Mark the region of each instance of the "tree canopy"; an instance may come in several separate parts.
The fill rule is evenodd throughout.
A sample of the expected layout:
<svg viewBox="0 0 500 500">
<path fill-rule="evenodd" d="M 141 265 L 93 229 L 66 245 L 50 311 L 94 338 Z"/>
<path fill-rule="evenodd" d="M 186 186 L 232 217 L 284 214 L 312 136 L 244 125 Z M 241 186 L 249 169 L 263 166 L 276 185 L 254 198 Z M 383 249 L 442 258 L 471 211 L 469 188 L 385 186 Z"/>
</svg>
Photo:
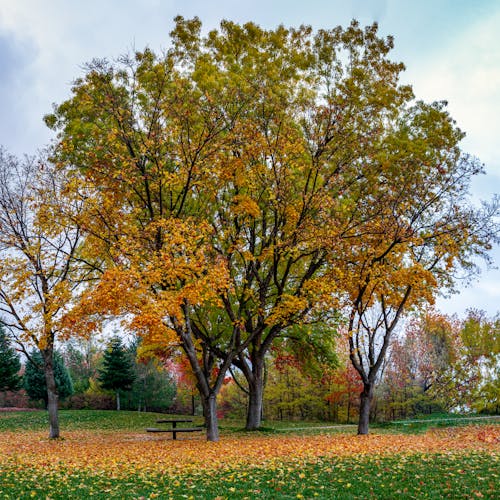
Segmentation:
<svg viewBox="0 0 500 500">
<path fill-rule="evenodd" d="M 159 57 L 148 49 L 112 62 L 95 60 L 74 84 L 71 97 L 46 117 L 46 123 L 59 133 L 54 160 L 70 179 L 73 199 L 85 207 L 76 218 L 87 234 L 85 253 L 104 259 L 107 269 L 98 288 L 73 311 L 73 320 L 97 313 L 128 314 L 130 326 L 143 335 L 145 343 L 163 350 L 182 348 L 189 361 L 202 398 L 209 439 L 218 440 L 215 400 L 230 366 L 236 363 L 245 375 L 253 397 L 254 416 L 260 414 L 263 362 L 272 344 L 296 325 L 336 325 L 340 313 L 348 317 L 351 360 L 366 385 L 372 384 L 376 374 L 366 373 L 360 338 L 368 336 L 368 364 L 379 368 L 395 325 L 406 308 L 431 300 L 441 287 L 452 287 L 457 268 L 471 270 L 474 257 L 485 254 L 496 235 L 491 221 L 498 209 L 494 205 L 478 210 L 466 204 L 466 193 L 472 177 L 482 171 L 478 161 L 462 153 L 458 145 L 463 135 L 445 109 L 445 103 L 414 102 L 411 87 L 398 83 L 403 64 L 391 61 L 392 38 L 379 37 L 376 24 L 363 29 L 354 20 L 348 27 L 314 32 L 310 27 L 264 29 L 252 23 L 221 22 L 220 28 L 203 35 L 200 20 L 177 17 L 169 51 Z M 374 310 L 375 330 L 385 332 L 380 358 L 375 359 L 373 329 L 366 318 Z M 258 417 L 249 426 L 259 426 Z"/>
</svg>

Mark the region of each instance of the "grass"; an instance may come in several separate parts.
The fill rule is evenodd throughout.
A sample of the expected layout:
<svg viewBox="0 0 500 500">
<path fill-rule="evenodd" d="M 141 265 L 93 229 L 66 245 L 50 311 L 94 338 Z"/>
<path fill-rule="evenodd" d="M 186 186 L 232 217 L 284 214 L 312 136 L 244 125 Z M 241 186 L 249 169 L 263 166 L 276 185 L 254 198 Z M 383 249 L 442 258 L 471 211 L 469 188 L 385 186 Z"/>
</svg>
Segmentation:
<svg viewBox="0 0 500 500">
<path fill-rule="evenodd" d="M 179 474 L 174 477 L 163 474 L 147 476 L 133 475 L 123 478 L 117 478 L 84 472 L 62 470 L 59 474 L 34 474 L 27 469 L 21 473 L 14 469 L 3 470 L 0 474 L 0 490 L 3 498 L 19 499 L 36 497 L 56 499 L 79 498 L 112 498 L 135 499 L 141 498 L 244 499 L 264 498 L 269 499 L 295 499 L 300 498 L 343 499 L 394 498 L 408 499 L 477 498 L 498 498 L 499 476 L 494 470 L 499 467 L 498 455 L 493 464 L 490 454 L 472 454 L 465 456 L 436 455 L 432 456 L 418 454 L 408 457 L 399 455 L 342 459 L 319 459 L 313 462 L 296 464 L 292 461 L 285 463 L 278 469 L 255 467 L 238 468 L 210 474 Z"/>
<path fill-rule="evenodd" d="M 425 432 L 430 429 L 435 428 L 452 427 L 461 426 L 469 424 L 480 425 L 487 425 L 493 423 L 500 423 L 500 416 L 481 416 L 471 415 L 449 414 L 435 414 L 431 415 L 427 415 L 412 419 L 388 422 L 375 427 L 383 429 L 389 428 L 392 432 L 413 433 Z"/>
<path fill-rule="evenodd" d="M 375 430 L 371 436 L 357 437 L 352 430 L 320 429 L 325 424 L 282 423 L 266 422 L 267 428 L 255 434 L 241 432 L 241 421 L 223 421 L 221 443 L 206 443 L 202 436 L 190 437 L 177 441 L 149 436 L 143 431 L 162 414 L 147 413 L 81 410 L 60 412 L 63 440 L 46 440 L 47 417 L 44 411 L 0 413 L 0 499 L 110 499 L 243 499 L 344 499 L 497 498 L 500 490 L 500 427 L 496 425 L 460 427 L 424 432 L 419 428 L 417 435 L 405 427 L 404 435 L 391 433 L 389 429 Z"/>
<path fill-rule="evenodd" d="M 102 430 L 141 431 L 147 427 L 151 427 L 155 420 L 161 418 L 165 418 L 166 414 L 128 411 L 90 410 L 61 410 L 59 413 L 59 421 L 62 434 L 66 431 L 83 430 Z M 48 427 L 48 421 L 47 412 L 43 411 L 29 411 L 27 412 L 10 412 L 0 413 L 0 432 L 5 431 L 23 431 L 27 429 L 34 431 L 45 431 Z M 195 417 L 195 423 L 200 424 L 202 421 L 202 417 Z"/>
<path fill-rule="evenodd" d="M 164 414 L 131 411 L 89 410 L 60 410 L 59 415 L 61 430 L 118 430 L 141 431 L 146 427 L 150 427 L 156 419 L 168 417 Z M 493 421 L 500 422 L 500 416 L 485 418 L 467 417 L 462 415 L 446 414 L 427 415 L 420 418 L 403 421 L 388 422 L 371 426 L 372 432 L 396 432 L 409 433 L 424 432 L 431 428 L 457 426 L 472 422 L 476 424 L 489 424 Z M 279 433 L 332 433 L 345 432 L 351 429 L 355 431 L 357 425 L 337 425 L 326 422 L 282 421 L 264 421 L 264 425 L 259 429 L 260 433 L 270 434 Z M 0 412 L 0 431 L 22 431 L 28 429 L 35 431 L 47 430 L 48 414 L 42 410 L 35 411 L 26 411 Z M 246 434 L 243 420 L 226 418 L 220 421 L 220 429 L 222 434 Z M 192 417 L 185 415 L 179 417 L 193 418 L 193 425 L 200 425 L 204 422 L 201 416 Z"/>
</svg>

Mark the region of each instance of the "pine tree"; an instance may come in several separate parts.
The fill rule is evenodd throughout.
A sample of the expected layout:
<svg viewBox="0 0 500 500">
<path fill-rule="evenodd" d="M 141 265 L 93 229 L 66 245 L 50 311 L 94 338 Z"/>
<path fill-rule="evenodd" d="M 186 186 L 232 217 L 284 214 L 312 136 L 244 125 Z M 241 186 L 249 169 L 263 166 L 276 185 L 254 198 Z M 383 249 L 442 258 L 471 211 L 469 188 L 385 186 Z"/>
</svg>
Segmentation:
<svg viewBox="0 0 500 500">
<path fill-rule="evenodd" d="M 129 354 L 123 345 L 120 337 L 114 337 L 110 342 L 108 347 L 104 354 L 103 361 L 103 369 L 99 371 L 99 376 L 98 378 L 102 388 L 115 391 L 116 395 L 117 410 L 120 410 L 120 390 L 130 390 L 135 378 L 133 363 Z"/>
<path fill-rule="evenodd" d="M 21 365 L 19 357 L 11 346 L 8 338 L 1 324 L 0 325 L 0 392 L 11 391 L 18 390 L 21 386 L 21 378 L 19 375 Z"/>
<path fill-rule="evenodd" d="M 24 376 L 24 387 L 30 399 L 34 400 L 38 400 L 42 399 L 47 407 L 48 403 L 47 385 L 43 368 L 43 359 L 41 353 L 37 350 L 33 350 L 30 354 L 30 359 L 27 360 Z M 54 353 L 54 376 L 56 384 L 58 398 L 63 399 L 73 394 L 73 386 L 72 381 L 61 355 L 57 352 Z"/>
</svg>

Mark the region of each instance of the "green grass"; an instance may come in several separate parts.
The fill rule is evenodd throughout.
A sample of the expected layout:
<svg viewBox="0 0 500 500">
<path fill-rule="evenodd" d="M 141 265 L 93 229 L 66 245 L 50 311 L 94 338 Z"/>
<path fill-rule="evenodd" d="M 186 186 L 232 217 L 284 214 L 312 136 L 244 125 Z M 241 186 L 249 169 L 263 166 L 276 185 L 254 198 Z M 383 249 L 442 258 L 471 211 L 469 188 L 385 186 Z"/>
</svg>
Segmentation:
<svg viewBox="0 0 500 500">
<path fill-rule="evenodd" d="M 145 498 L 180 499 L 184 498 L 205 499 L 225 498 L 230 499 L 290 499 L 294 498 L 347 499 L 390 498 L 413 499 L 429 498 L 433 499 L 498 498 L 499 484 L 499 457 L 485 454 L 471 454 L 463 456 L 445 455 L 424 455 L 350 458 L 346 459 L 321 459 L 307 463 L 298 463 L 291 460 L 271 469 L 252 467 L 208 474 L 201 471 L 195 474 L 170 476 L 157 474 L 150 476 L 133 475 L 119 479 L 97 474 L 93 475 L 77 471 L 52 473 L 50 469 L 33 474 L 30 470 L 19 471 L 13 466 L 0 471 L 0 488 L 1 498 L 9 499 L 40 498 L 62 499 L 91 498 L 115 498 L 132 499 Z"/>
<path fill-rule="evenodd" d="M 411 433 L 412 434 L 424 432 L 432 428 L 453 427 L 471 424 L 478 425 L 484 425 L 500 423 L 500 415 L 494 416 L 460 415 L 461 414 L 432 414 L 409 419 L 395 421 L 373 426 L 372 427 L 376 429 L 390 429 L 391 432 Z"/>
<path fill-rule="evenodd" d="M 116 430 L 143 431 L 145 427 L 150 427 L 154 424 L 156 419 L 169 417 L 164 414 L 154 413 L 127 411 L 93 410 L 60 410 L 59 415 L 59 419 L 61 431 L 68 430 Z M 23 431 L 27 430 L 40 431 L 48 429 L 48 420 L 47 411 L 0 412 L 0 431 Z M 202 417 L 195 417 L 195 423 L 198 424 L 202 423 Z"/>
<path fill-rule="evenodd" d="M 59 415 L 61 430 L 117 430 L 140 431 L 153 425 L 157 418 L 169 418 L 166 414 L 130 411 L 94 410 L 60 410 Z M 389 422 L 382 424 L 373 424 L 370 429 L 374 432 L 384 432 L 388 430 L 392 432 L 413 433 L 424 432 L 430 428 L 463 425 L 470 423 L 479 424 L 500 423 L 500 416 L 485 419 L 452 414 L 434 414 L 404 421 Z M 265 434 L 283 433 L 288 434 L 332 433 L 347 432 L 355 432 L 356 426 L 337 425 L 329 422 L 277 421 L 265 420 L 258 432 Z M 29 411 L 0 412 L 0 431 L 22 431 L 26 430 L 41 431 L 46 430 L 48 425 L 47 413 L 43 410 Z M 221 434 L 244 434 L 248 432 L 244 428 L 244 420 L 224 418 L 219 421 Z M 194 425 L 201 425 L 204 421 L 200 415 L 194 418 Z"/>
<path fill-rule="evenodd" d="M 154 467 L 149 471 L 125 471 L 121 477 L 88 469 L 65 469 L 64 464 L 47 462 L 43 466 L 31 467 L 19 466 L 13 457 L 0 465 L 0 499 L 25 499 L 29 498 L 58 499 L 145 499 L 149 498 L 172 499 L 283 499 L 312 498 L 329 499 L 443 499 L 499 498 L 500 484 L 500 453 L 453 452 L 437 454 L 394 454 L 386 456 L 374 455 L 337 458 L 321 458 L 308 461 L 292 456 L 283 461 L 251 466 L 226 468 L 222 471 L 204 470 L 189 474 L 183 473 L 172 476 L 158 472 Z M 129 412 L 125 411 L 61 410 L 60 415 L 62 434 L 67 430 L 122 431 L 141 432 L 165 414 Z M 47 415 L 45 411 L 0 413 L 0 431 L 45 431 L 47 427 Z M 258 434 L 292 434 L 341 432 L 341 429 L 322 429 L 326 423 L 278 422 L 265 421 L 265 426 Z M 394 432 L 417 433 L 431 426 L 435 426 L 436 422 L 418 422 L 415 427 L 404 422 L 375 432 Z M 221 423 L 222 435 L 242 435 L 242 421 L 223 419 Z M 447 425 L 463 425 L 468 422 L 456 420 Z M 196 417 L 196 424 L 201 423 L 201 417 Z"/>
<path fill-rule="evenodd" d="M 96 410 L 60 410 L 59 415 L 61 430 L 120 430 L 139 431 L 153 424 L 157 418 L 169 418 L 166 414 L 130 411 Z M 475 425 L 496 423 L 500 423 L 500 416 L 485 418 L 452 414 L 434 414 L 406 420 L 371 425 L 371 431 L 376 432 L 383 432 L 388 430 L 392 432 L 413 433 L 424 432 L 431 428 L 464 425 L 471 423 Z M 328 422 L 276 421 L 265 420 L 258 432 L 267 434 L 280 433 L 315 433 L 319 432 L 338 433 L 356 429 L 355 423 L 349 426 L 336 424 Z M 0 431 L 47 430 L 48 420 L 47 413 L 43 410 L 29 411 L 0 412 Z M 219 421 L 220 432 L 228 434 L 249 432 L 244 429 L 244 420 L 224 418 Z M 204 422 L 201 416 L 191 417 L 185 414 L 185 418 L 194 418 L 194 425 L 200 425 Z"/>
</svg>

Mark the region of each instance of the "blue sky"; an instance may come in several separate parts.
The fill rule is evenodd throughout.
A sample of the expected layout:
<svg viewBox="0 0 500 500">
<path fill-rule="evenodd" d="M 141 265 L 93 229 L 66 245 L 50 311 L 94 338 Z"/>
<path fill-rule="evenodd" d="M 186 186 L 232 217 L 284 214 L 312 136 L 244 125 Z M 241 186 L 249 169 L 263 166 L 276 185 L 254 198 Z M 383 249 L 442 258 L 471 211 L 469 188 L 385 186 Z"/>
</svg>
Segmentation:
<svg viewBox="0 0 500 500">
<path fill-rule="evenodd" d="M 348 24 L 353 17 L 365 25 L 377 20 L 382 34 L 395 36 L 395 47 L 392 57 L 408 66 L 402 80 L 412 84 L 417 98 L 429 101 L 447 99 L 452 115 L 467 135 L 462 144 L 463 149 L 479 157 L 486 165 L 487 174 L 473 184 L 474 199 L 488 199 L 500 190 L 500 0 L 247 0 L 242 2 L 228 0 L 0 0 L 0 144 L 15 154 L 31 154 L 51 140 L 51 135 L 42 122 L 43 115 L 51 110 L 52 103 L 59 103 L 69 96 L 71 82 L 82 73 L 81 65 L 95 57 L 113 58 L 134 48 L 141 49 L 147 45 L 157 51 L 168 46 L 168 35 L 176 15 L 200 17 L 206 29 L 215 28 L 223 18 L 239 22 L 252 21 L 269 28 L 280 24 L 289 25 L 310 24 L 316 29 Z M 485 309 L 491 316 L 500 310 L 500 271 L 485 269 L 473 286 L 447 300 L 440 300 L 438 305 L 445 312 L 462 314 L 469 307 Z M 492 256 L 500 265 L 500 248 L 496 248 Z"/>
</svg>

